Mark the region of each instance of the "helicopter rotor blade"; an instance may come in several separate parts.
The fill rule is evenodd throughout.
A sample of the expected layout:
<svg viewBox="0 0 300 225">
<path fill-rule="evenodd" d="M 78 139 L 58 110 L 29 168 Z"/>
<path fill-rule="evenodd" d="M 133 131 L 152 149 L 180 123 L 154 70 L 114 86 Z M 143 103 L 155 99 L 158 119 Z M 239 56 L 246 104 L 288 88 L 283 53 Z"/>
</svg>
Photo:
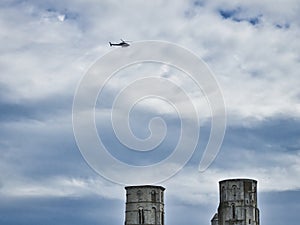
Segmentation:
<svg viewBox="0 0 300 225">
<path fill-rule="evenodd" d="M 122 42 L 134 42 L 132 41 L 131 41 L 120 39 Z"/>
</svg>

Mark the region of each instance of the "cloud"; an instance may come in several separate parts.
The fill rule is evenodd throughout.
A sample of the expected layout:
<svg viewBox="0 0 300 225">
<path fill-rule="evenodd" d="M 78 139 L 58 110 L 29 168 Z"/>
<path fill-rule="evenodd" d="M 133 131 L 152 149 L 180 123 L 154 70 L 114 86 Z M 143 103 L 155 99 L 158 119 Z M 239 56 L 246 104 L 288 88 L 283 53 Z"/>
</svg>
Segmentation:
<svg viewBox="0 0 300 225">
<path fill-rule="evenodd" d="M 46 177 L 38 180 L 26 179 L 12 180 L 1 187 L 1 194 L 7 197 L 22 198 L 46 198 L 69 197 L 75 197 L 91 196 L 95 195 L 99 196 L 103 198 L 112 199 L 116 199 L 123 200 L 123 194 L 124 193 L 120 192 L 121 187 L 117 185 L 113 185 L 112 183 L 108 183 L 101 179 L 87 178 L 74 178 L 68 177 L 54 176 L 52 177 Z"/>
<path fill-rule="evenodd" d="M 94 197 L 78 198 L 35 198 L 2 198 L 2 202 L 0 205 L 1 212 L 3 213 L 0 219 L 1 223 L 8 224 L 31 224 L 43 222 L 45 224 L 52 224 L 54 223 L 63 225 L 67 223 L 78 224 L 88 223 L 91 224 L 96 224 L 100 221 L 107 224 L 112 223 L 116 223 L 123 220 L 123 216 L 122 214 L 124 211 L 122 202 L 115 200 L 106 200 L 92 196 Z M 16 211 L 18 212 L 18 216 L 15 216 Z M 116 213 L 111 214 L 112 211 Z"/>
</svg>

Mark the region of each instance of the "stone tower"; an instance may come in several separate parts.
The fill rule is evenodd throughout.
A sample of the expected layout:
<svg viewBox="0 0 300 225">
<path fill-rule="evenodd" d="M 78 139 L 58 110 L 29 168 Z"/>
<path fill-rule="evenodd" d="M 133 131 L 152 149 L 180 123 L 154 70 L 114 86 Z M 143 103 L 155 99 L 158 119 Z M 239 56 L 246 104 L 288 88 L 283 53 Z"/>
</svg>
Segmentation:
<svg viewBox="0 0 300 225">
<path fill-rule="evenodd" d="M 259 210 L 257 206 L 257 181 L 250 179 L 231 179 L 227 180 L 219 181 L 220 204 L 219 202 L 218 212 L 214 216 L 211 221 L 211 225 L 259 225 Z"/>
<path fill-rule="evenodd" d="M 160 186 L 146 185 L 141 186 L 129 186 L 125 187 L 126 191 L 126 202 L 125 221 L 125 225 L 135 225 L 139 224 L 152 225 L 164 225 L 164 192 L 165 188 Z"/>
</svg>

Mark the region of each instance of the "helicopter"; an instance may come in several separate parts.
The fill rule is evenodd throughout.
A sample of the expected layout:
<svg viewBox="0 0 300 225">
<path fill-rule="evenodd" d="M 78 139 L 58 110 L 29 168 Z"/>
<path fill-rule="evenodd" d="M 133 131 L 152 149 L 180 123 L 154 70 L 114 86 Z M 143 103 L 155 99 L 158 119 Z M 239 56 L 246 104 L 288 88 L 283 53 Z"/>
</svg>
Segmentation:
<svg viewBox="0 0 300 225">
<path fill-rule="evenodd" d="M 120 38 L 121 42 L 119 43 L 113 43 L 109 42 L 110 46 L 116 46 L 127 47 L 131 45 L 129 44 L 123 40 L 121 39 Z"/>
</svg>

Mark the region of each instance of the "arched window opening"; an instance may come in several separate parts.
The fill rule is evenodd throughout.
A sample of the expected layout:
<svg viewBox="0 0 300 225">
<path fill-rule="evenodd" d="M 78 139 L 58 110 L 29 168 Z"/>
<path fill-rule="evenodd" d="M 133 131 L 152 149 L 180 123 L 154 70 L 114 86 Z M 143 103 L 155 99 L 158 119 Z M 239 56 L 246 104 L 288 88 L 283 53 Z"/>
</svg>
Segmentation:
<svg viewBox="0 0 300 225">
<path fill-rule="evenodd" d="M 144 212 L 143 208 L 139 208 L 138 211 L 138 218 L 139 224 L 144 224 Z"/>
<path fill-rule="evenodd" d="M 156 193 L 153 189 L 151 192 L 151 200 L 152 202 L 156 202 Z"/>
<path fill-rule="evenodd" d="M 236 189 L 237 189 L 236 185 L 234 185 L 232 186 L 234 201 L 236 198 Z"/>
<path fill-rule="evenodd" d="M 232 206 L 232 218 L 235 219 L 236 217 L 235 209 L 235 205 L 233 203 Z"/>
<path fill-rule="evenodd" d="M 161 212 L 161 224 L 164 225 L 164 214 L 165 213 Z"/>
<path fill-rule="evenodd" d="M 222 200 L 225 201 L 226 199 L 226 193 L 225 188 L 226 187 L 222 186 L 222 193 L 221 197 L 222 195 Z"/>
<path fill-rule="evenodd" d="M 142 192 L 143 191 L 139 190 L 137 192 L 138 199 L 139 201 L 142 200 Z"/>
<path fill-rule="evenodd" d="M 152 212 L 154 219 L 154 223 L 157 224 L 157 219 L 156 208 L 154 207 L 152 207 Z"/>
</svg>

